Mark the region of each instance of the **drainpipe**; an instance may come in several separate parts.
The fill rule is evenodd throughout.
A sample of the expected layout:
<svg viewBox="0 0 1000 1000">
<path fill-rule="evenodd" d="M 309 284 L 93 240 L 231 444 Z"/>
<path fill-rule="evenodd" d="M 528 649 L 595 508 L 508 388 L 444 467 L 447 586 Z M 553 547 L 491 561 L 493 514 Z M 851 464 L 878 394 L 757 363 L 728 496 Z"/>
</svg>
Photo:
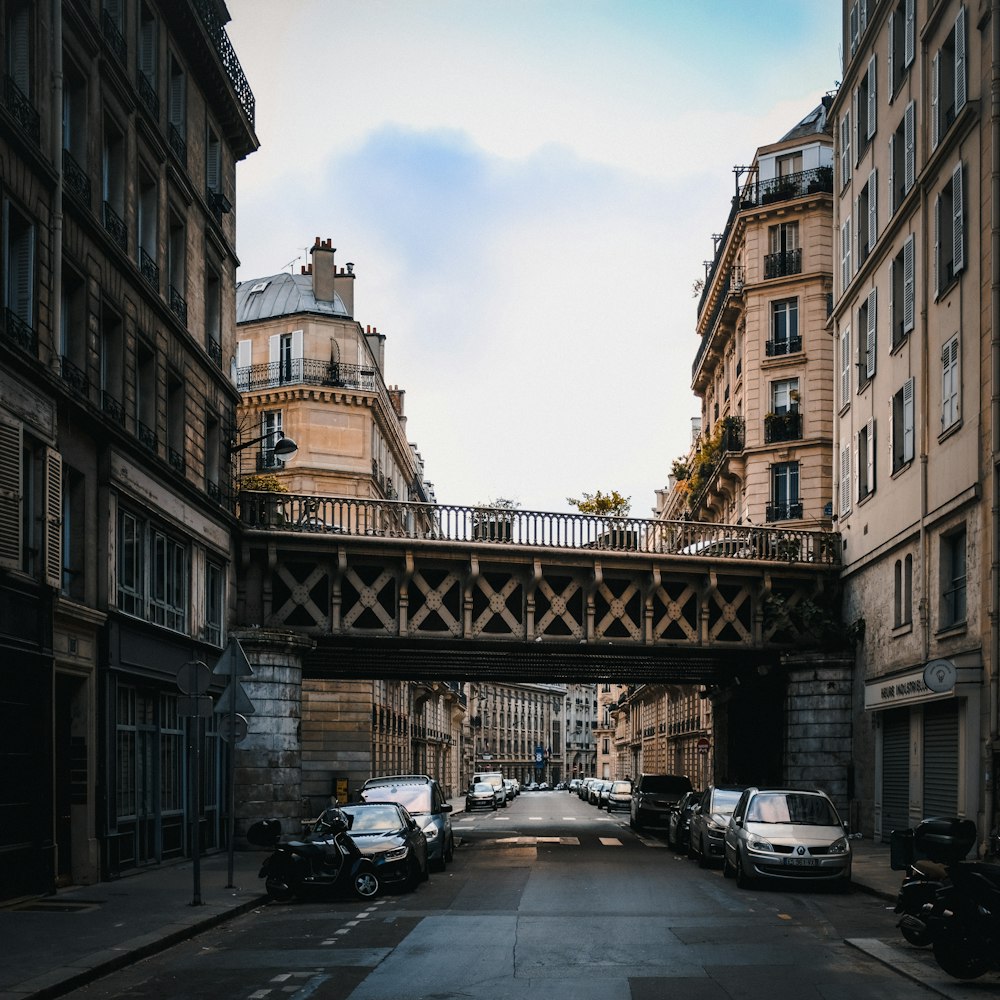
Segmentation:
<svg viewBox="0 0 1000 1000">
<path fill-rule="evenodd" d="M 992 496 L 991 513 L 992 523 L 990 645 L 988 732 L 984 747 L 986 780 L 984 790 L 982 836 L 979 854 L 986 857 L 990 843 L 989 835 L 992 827 L 999 825 L 994 814 L 996 798 L 995 787 L 997 776 L 993 772 L 998 746 L 998 694 L 1000 662 L 1000 618 L 1000 530 L 1000 434 L 1000 221 L 997 214 L 1000 195 L 1000 0 L 991 0 L 989 20 L 991 63 L 990 149 L 991 153 L 990 168 L 991 211 L 990 228 L 991 283 L 990 294 L 991 399 L 990 403 Z"/>
<path fill-rule="evenodd" d="M 64 89 L 62 21 L 62 0 L 51 0 L 52 33 L 51 37 L 52 85 L 51 161 L 56 173 L 56 183 L 53 197 L 52 220 L 52 294 L 51 309 L 53 342 L 57 347 L 55 358 L 58 364 L 59 348 L 61 344 L 62 316 L 63 199 L 63 111 Z"/>
</svg>

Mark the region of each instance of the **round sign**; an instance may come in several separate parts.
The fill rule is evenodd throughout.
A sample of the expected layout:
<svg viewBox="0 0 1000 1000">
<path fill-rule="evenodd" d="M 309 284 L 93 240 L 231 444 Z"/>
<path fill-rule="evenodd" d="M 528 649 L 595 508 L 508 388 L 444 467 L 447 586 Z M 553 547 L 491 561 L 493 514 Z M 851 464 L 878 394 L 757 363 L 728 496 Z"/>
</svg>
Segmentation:
<svg viewBox="0 0 1000 1000">
<path fill-rule="evenodd" d="M 238 714 L 233 717 L 227 714 L 220 717 L 218 727 L 219 735 L 229 743 L 239 744 L 246 738 L 248 731 L 248 721 L 245 716 Z"/>
<path fill-rule="evenodd" d="M 928 662 L 924 669 L 923 678 L 926 685 L 932 692 L 941 693 L 953 690 L 957 679 L 957 670 L 952 661 L 945 659 L 937 659 Z"/>
<path fill-rule="evenodd" d="M 697 740 L 697 744 L 696 744 L 699 749 L 706 750 L 710 747 L 710 740 L 706 737 L 702 737 Z"/>
<path fill-rule="evenodd" d="M 179 669 L 177 677 L 177 686 L 182 693 L 188 695 L 202 695 L 208 690 L 212 679 L 212 674 L 207 664 L 201 661 L 192 661 L 183 664 Z"/>
</svg>

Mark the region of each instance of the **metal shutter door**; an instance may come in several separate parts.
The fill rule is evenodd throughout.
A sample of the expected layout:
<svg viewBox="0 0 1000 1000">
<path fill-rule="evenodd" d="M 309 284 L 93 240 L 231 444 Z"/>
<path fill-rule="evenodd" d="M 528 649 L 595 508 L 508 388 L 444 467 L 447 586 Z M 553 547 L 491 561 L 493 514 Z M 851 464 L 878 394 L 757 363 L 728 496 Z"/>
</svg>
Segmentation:
<svg viewBox="0 0 1000 1000">
<path fill-rule="evenodd" d="M 882 718 L 882 841 L 888 843 L 893 829 L 905 829 L 909 827 L 908 809 L 909 793 L 909 737 L 910 733 L 909 708 L 884 711 Z"/>
<path fill-rule="evenodd" d="M 923 770 L 923 817 L 956 816 L 958 800 L 958 745 L 959 729 L 957 700 L 950 700 L 926 704 L 924 711 Z"/>
</svg>

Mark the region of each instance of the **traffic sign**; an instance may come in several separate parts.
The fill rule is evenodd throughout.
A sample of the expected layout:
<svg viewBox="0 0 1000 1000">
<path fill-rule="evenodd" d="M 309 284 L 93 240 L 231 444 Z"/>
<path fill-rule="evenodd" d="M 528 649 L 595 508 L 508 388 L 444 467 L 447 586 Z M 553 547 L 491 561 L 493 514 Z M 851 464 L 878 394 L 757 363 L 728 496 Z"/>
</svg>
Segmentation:
<svg viewBox="0 0 1000 1000">
<path fill-rule="evenodd" d="M 204 695 L 211 683 L 212 675 L 207 665 L 201 661 L 193 661 L 182 664 L 178 671 L 177 686 L 184 695 Z"/>
<path fill-rule="evenodd" d="M 219 720 L 218 729 L 219 735 L 228 742 L 234 744 L 239 744 L 246 738 L 248 731 L 248 720 L 242 714 L 226 714 Z"/>
<path fill-rule="evenodd" d="M 216 675 L 243 677 L 252 675 L 254 671 L 239 641 L 235 638 L 231 638 L 226 648 L 220 657 L 212 672 Z"/>
<path fill-rule="evenodd" d="M 697 740 L 696 745 L 697 752 L 701 754 L 706 754 L 709 752 L 710 744 L 709 738 L 702 737 Z"/>
<path fill-rule="evenodd" d="M 216 714 L 236 713 L 244 715 L 255 714 L 255 708 L 242 686 L 237 680 L 233 680 L 223 692 L 215 706 Z"/>
</svg>

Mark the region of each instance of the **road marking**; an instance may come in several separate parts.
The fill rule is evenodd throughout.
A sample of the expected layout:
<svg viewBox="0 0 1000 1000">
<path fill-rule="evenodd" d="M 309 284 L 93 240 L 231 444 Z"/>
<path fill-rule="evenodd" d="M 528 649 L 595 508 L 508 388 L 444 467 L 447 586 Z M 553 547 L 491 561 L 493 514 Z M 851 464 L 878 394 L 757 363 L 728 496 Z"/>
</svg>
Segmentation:
<svg viewBox="0 0 1000 1000">
<path fill-rule="evenodd" d="M 616 846 L 620 847 L 623 846 L 621 841 L 616 838 L 605 838 L 601 837 L 603 838 L 599 838 L 599 842 L 604 846 Z"/>
<path fill-rule="evenodd" d="M 334 934 L 341 935 L 346 934 L 350 932 L 350 927 L 344 927 L 336 930 Z"/>
<path fill-rule="evenodd" d="M 260 989 L 249 995 L 249 1000 L 264 1000 L 264 998 L 268 997 L 272 991 L 271 989 Z"/>
<path fill-rule="evenodd" d="M 272 978 L 271 982 L 282 982 L 286 981 L 291 978 L 291 973 L 286 973 L 277 975 Z"/>
<path fill-rule="evenodd" d="M 561 818 L 564 821 L 574 821 L 578 818 L 573 816 L 565 817 L 565 816 Z"/>
<path fill-rule="evenodd" d="M 527 818 L 531 821 L 541 821 L 543 818 L 539 816 L 531 816 Z"/>
</svg>

